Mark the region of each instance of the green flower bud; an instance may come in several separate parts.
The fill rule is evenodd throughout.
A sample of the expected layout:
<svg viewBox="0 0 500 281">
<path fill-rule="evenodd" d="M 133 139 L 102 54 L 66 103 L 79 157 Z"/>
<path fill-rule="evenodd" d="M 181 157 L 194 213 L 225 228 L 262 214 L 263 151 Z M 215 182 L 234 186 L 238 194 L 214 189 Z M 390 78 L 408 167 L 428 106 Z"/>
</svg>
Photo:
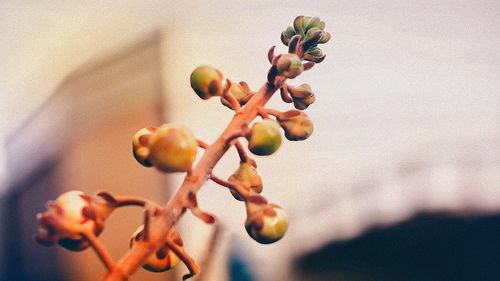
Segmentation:
<svg viewBox="0 0 500 281">
<path fill-rule="evenodd" d="M 250 236 L 256 241 L 262 244 L 268 244 L 273 243 L 281 239 L 285 234 L 288 228 L 288 219 L 284 210 L 274 204 L 264 205 L 261 209 L 250 214 L 245 221 L 245 228 Z"/>
<path fill-rule="evenodd" d="M 164 172 L 185 172 L 190 170 L 195 159 L 198 147 L 198 143 L 191 132 L 187 128 L 172 124 L 164 124 L 152 135 L 149 142 L 150 150 L 150 154 L 149 159 L 156 168 Z"/>
<path fill-rule="evenodd" d="M 133 154 L 136 160 L 142 165 L 146 167 L 151 167 L 152 165 L 148 158 L 150 153 L 149 140 L 152 134 L 157 131 L 157 128 L 151 127 L 143 128 L 138 131 L 134 134 L 132 142 Z"/>
<path fill-rule="evenodd" d="M 291 110 L 282 113 L 277 117 L 278 121 L 284 130 L 285 136 L 288 140 L 295 141 L 304 140 L 308 138 L 312 134 L 313 130 L 313 124 L 309 118 L 306 113 L 296 110 Z"/>
<path fill-rule="evenodd" d="M 163 272 L 168 270 L 174 267 L 181 262 L 179 258 L 165 243 L 163 247 L 148 257 L 143 265 L 143 268 L 149 271 L 156 272 Z M 130 240 L 130 248 L 134 247 L 134 244 L 143 239 L 144 233 L 144 225 L 141 225 L 132 236 Z M 183 247 L 183 242 L 180 236 L 176 230 L 172 228 L 169 233 L 170 239 L 179 246 Z"/>
<path fill-rule="evenodd" d="M 281 143 L 281 136 L 278 123 L 270 119 L 266 119 L 259 123 L 255 123 L 252 127 L 250 134 L 248 137 L 248 147 L 251 152 L 257 155 L 269 155 L 273 153 L 280 147 Z"/>
<path fill-rule="evenodd" d="M 303 110 L 307 108 L 310 105 L 315 102 L 315 96 L 311 89 L 310 85 L 304 83 L 297 87 L 291 88 L 289 90 L 290 96 L 291 96 L 293 100 L 294 106 L 296 109 Z"/>
<path fill-rule="evenodd" d="M 237 183 L 247 190 L 257 193 L 261 193 L 263 189 L 263 185 L 261 177 L 257 173 L 254 167 L 250 164 L 246 162 L 242 162 L 237 170 L 229 177 L 228 181 L 231 182 Z M 235 192 L 232 189 L 231 192 L 235 199 L 240 201 L 244 200 Z"/>
<path fill-rule="evenodd" d="M 214 96 L 221 96 L 223 93 L 223 87 L 222 83 L 223 77 L 222 73 L 218 70 L 210 66 L 199 66 L 192 72 L 190 78 L 191 86 L 198 96 L 203 99 L 207 99 Z"/>
<path fill-rule="evenodd" d="M 292 79 L 301 74 L 304 69 L 301 59 L 295 54 L 289 53 L 287 53 L 280 56 L 276 64 L 278 70 L 278 74 L 284 76 L 284 77 Z"/>
</svg>

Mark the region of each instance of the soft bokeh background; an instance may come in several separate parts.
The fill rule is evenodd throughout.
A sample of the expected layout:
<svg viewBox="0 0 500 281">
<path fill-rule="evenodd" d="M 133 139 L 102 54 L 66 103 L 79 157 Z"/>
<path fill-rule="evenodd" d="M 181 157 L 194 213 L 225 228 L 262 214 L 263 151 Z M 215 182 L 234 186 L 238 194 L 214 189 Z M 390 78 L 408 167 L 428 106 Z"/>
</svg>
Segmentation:
<svg viewBox="0 0 500 281">
<path fill-rule="evenodd" d="M 212 64 L 234 81 L 245 80 L 255 90 L 263 84 L 268 67 L 266 53 L 270 46 L 277 45 L 280 52 L 285 50 L 279 39 L 280 32 L 290 24 L 296 15 L 315 15 L 325 21 L 334 39 L 323 47 L 328 59 L 294 80 L 291 84 L 310 83 L 317 96 L 317 101 L 307 111 L 316 126 L 311 139 L 296 143 L 287 142 L 271 157 L 258 157 L 259 171 L 265 182 L 264 195 L 287 210 L 291 221 L 288 235 L 277 244 L 261 246 L 247 238 L 242 225 L 245 218 L 243 207 L 229 196 L 227 191 L 208 183 L 200 194 L 199 201 L 203 208 L 217 214 L 225 226 L 225 232 L 208 280 L 228 280 L 227 254 L 240 249 L 249 262 L 257 280 L 293 280 L 293 258 L 318 249 L 329 242 L 353 239 L 375 226 L 383 227 L 399 223 L 421 212 L 447 212 L 464 216 L 494 214 L 500 209 L 500 100 L 498 96 L 500 71 L 500 4 L 496 1 L 289 1 L 81 1 L 7 1 L 0 2 L 0 141 L 5 142 L 33 112 L 42 105 L 70 73 L 89 62 L 118 51 L 155 31 L 161 35 L 161 43 L 164 102 L 167 121 L 185 124 L 200 138 L 209 142 L 214 140 L 232 114 L 216 100 L 200 101 L 190 88 L 188 80 L 191 71 L 200 64 Z M 180 224 L 189 250 L 196 256 L 203 251 L 209 231 L 206 226 L 188 216 Z M 227 155 L 214 171 L 225 178 L 236 168 L 237 160 L 234 152 Z M 8 159 L 2 157 L 0 194 L 9 192 Z M 276 97 L 270 102 L 271 107 L 284 110 L 288 107 Z M 176 175 L 165 179 L 173 189 L 182 179 Z M 85 281 L 91 272 L 82 272 Z"/>
</svg>

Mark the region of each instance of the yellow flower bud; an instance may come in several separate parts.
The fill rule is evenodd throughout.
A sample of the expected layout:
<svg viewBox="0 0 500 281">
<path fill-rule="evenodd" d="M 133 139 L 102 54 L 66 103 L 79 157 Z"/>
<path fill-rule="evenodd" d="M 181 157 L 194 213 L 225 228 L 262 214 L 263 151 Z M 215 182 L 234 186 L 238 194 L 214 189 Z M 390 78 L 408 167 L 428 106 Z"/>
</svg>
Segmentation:
<svg viewBox="0 0 500 281">
<path fill-rule="evenodd" d="M 197 141 L 189 130 L 180 126 L 172 124 L 164 124 L 152 135 L 149 142 L 150 148 L 150 154 L 149 159 L 154 166 L 158 169 L 165 172 L 185 172 L 190 170 L 195 159 L 197 151 L 198 145 Z"/>
<path fill-rule="evenodd" d="M 228 181 L 231 182 L 237 183 L 247 190 L 257 193 L 261 193 L 263 188 L 262 179 L 257 173 L 254 167 L 250 164 L 246 162 L 242 162 L 237 170 L 229 177 Z M 235 199 L 240 201 L 244 201 L 238 194 L 231 190 L 231 192 Z"/>
<path fill-rule="evenodd" d="M 148 128 L 143 128 L 136 132 L 133 137 L 132 144 L 134 158 L 142 165 L 146 167 L 151 167 L 152 165 L 148 158 L 150 154 L 149 141 L 152 134 L 157 131 L 157 128 L 151 127 L 146 127 Z"/>
</svg>

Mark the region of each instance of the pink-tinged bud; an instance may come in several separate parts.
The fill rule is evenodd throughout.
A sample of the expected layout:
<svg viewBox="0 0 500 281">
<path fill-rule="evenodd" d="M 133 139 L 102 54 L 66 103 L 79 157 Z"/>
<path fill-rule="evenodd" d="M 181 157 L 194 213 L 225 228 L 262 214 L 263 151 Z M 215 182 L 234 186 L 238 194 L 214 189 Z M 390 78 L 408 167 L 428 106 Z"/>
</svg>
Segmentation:
<svg viewBox="0 0 500 281">
<path fill-rule="evenodd" d="M 293 100 L 294 106 L 296 109 L 303 110 L 307 108 L 310 105 L 315 102 L 315 96 L 309 84 L 301 84 L 300 86 L 296 87 L 290 87 L 289 90 L 290 96 L 291 96 Z"/>
<path fill-rule="evenodd" d="M 105 200 L 92 197 L 80 191 L 69 191 L 60 195 L 55 201 L 51 201 L 47 203 L 47 212 L 37 214 L 39 226 L 38 232 L 35 238 L 40 244 L 47 245 L 52 245 L 56 243 L 69 250 L 74 251 L 80 251 L 89 247 L 90 245 L 87 239 L 81 234 L 88 230 L 97 236 L 102 232 L 105 220 L 113 210 L 114 206 Z"/>
<path fill-rule="evenodd" d="M 285 133 L 285 137 L 289 140 L 294 141 L 298 141 L 307 139 L 313 132 L 313 124 L 309 118 L 306 113 L 298 110 L 292 110 L 281 113 L 277 118 L 277 119 Z"/>
<path fill-rule="evenodd" d="M 291 53 L 285 53 L 287 54 L 282 54 L 279 58 L 276 63 L 278 74 L 291 79 L 296 77 L 301 74 L 304 69 L 301 59 L 295 54 Z"/>
</svg>

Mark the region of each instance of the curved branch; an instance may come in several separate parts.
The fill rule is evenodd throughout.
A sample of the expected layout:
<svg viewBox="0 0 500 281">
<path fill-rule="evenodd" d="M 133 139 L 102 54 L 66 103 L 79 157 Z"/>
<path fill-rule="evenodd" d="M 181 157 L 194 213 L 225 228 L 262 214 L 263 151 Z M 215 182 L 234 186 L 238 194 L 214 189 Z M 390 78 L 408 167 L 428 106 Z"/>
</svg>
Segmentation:
<svg viewBox="0 0 500 281">
<path fill-rule="evenodd" d="M 199 139 L 197 139 L 198 146 L 201 148 L 206 150 L 209 146 L 207 143 Z"/>
<path fill-rule="evenodd" d="M 105 266 L 109 272 L 113 271 L 115 269 L 116 265 L 109 253 L 106 249 L 105 247 L 95 235 L 92 231 L 86 229 L 81 232 L 81 235 L 85 237 L 89 242 L 91 246 L 92 247 L 99 258 Z"/>
<path fill-rule="evenodd" d="M 255 160 L 249 156 L 247 152 L 243 146 L 240 141 L 236 140 L 234 143 L 234 145 L 237 150 L 241 162 L 245 162 L 250 164 L 255 168 L 257 168 L 257 164 Z"/>
<path fill-rule="evenodd" d="M 230 182 L 222 179 L 214 175 L 213 174 L 210 178 L 211 180 L 220 185 L 226 187 L 231 190 L 232 190 L 238 194 L 242 198 L 243 198 L 245 202 L 246 200 L 249 196 L 249 191 L 242 187 L 241 185 Z"/>
<path fill-rule="evenodd" d="M 173 241 L 172 241 L 169 236 L 165 241 L 165 242 L 170 250 L 171 249 L 183 262 L 186 266 L 190 272 L 189 274 L 183 276 L 183 280 L 186 280 L 196 275 L 200 272 L 200 269 L 193 259 L 188 255 L 185 253 L 181 246 L 180 246 Z"/>
</svg>

